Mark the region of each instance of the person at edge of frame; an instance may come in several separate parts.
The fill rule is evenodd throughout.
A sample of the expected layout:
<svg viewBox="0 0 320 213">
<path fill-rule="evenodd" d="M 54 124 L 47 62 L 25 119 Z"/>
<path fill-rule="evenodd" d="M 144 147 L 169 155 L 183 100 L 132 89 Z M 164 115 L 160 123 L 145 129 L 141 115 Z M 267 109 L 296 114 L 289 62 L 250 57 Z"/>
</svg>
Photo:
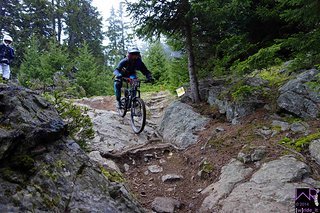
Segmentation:
<svg viewBox="0 0 320 213">
<path fill-rule="evenodd" d="M 10 78 L 11 71 L 10 70 L 10 65 L 12 61 L 14 58 L 14 51 L 11 45 L 13 41 L 12 37 L 8 35 L 4 35 L 3 39 L 3 43 L 0 46 L 0 74 L 2 78 L 2 79 L 6 84 Z"/>
</svg>

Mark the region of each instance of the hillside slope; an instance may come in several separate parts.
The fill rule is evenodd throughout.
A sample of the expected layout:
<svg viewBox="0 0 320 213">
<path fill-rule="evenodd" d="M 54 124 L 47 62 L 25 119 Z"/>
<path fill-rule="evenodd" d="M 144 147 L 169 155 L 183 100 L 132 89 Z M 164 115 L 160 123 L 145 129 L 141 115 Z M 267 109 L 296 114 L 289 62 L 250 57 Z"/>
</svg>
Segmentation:
<svg viewBox="0 0 320 213">
<path fill-rule="evenodd" d="M 128 137 L 127 141 L 133 139 L 134 143 L 130 143 L 118 150 L 99 151 L 99 147 L 93 146 L 104 158 L 116 162 L 118 166 L 117 170 L 122 172 L 135 196 L 146 209 L 161 212 L 232 212 L 236 209 L 241 212 L 268 212 L 272 211 L 289 212 L 294 211 L 294 198 L 296 188 L 304 187 L 311 188 L 320 187 L 319 147 L 320 139 L 319 132 L 320 122 L 316 116 L 319 112 L 319 94 L 309 88 L 306 83 L 311 81 L 319 71 L 309 70 L 294 77 L 280 88 L 277 101 L 270 102 L 259 94 L 254 93 L 247 97 L 251 102 L 235 103 L 226 99 L 220 100 L 216 94 L 226 88 L 225 82 L 213 81 L 202 82 L 201 90 L 202 96 L 208 102 L 194 106 L 188 102 L 188 94 L 180 101 L 173 102 L 166 107 L 160 123 L 149 122 L 147 130 L 139 135 L 133 135 L 129 127 L 123 132 L 117 132 L 118 137 Z M 267 87 L 267 83 L 256 78 L 248 79 L 249 83 Z M 145 98 L 147 104 L 155 109 L 153 97 L 159 97 L 155 94 L 149 98 Z M 127 118 L 117 120 L 112 124 L 117 126 L 118 122 L 125 123 Z M 136 144 L 143 136 L 147 139 L 144 143 Z M 107 138 L 102 143 L 109 143 Z M 116 117 L 116 111 L 112 112 Z"/>
</svg>

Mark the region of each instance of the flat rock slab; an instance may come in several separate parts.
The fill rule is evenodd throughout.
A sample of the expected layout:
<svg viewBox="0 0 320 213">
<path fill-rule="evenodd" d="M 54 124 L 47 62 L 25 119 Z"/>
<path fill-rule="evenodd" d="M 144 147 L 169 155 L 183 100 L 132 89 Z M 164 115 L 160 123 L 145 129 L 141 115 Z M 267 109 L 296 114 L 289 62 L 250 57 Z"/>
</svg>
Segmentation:
<svg viewBox="0 0 320 213">
<path fill-rule="evenodd" d="M 102 155 L 106 153 L 113 152 L 119 152 L 130 147 L 133 147 L 149 143 L 148 142 L 148 138 L 155 132 L 153 128 L 146 126 L 144 131 L 138 135 L 133 132 L 130 125 L 130 120 L 129 114 L 123 118 L 119 116 L 116 112 L 113 111 L 95 110 L 88 113 L 94 125 L 95 134 L 95 138 L 91 142 L 89 147 L 93 150 L 99 150 Z"/>
<path fill-rule="evenodd" d="M 219 200 L 225 198 L 233 189 L 236 184 L 242 181 L 251 174 L 253 170 L 250 168 L 246 168 L 244 164 L 238 160 L 232 159 L 229 164 L 223 167 L 222 167 L 219 181 L 210 185 L 200 193 L 204 194 L 208 194 L 208 195 L 203 202 L 202 206 L 201 207 L 201 211 L 205 212 L 211 210 L 218 204 Z"/>
<path fill-rule="evenodd" d="M 320 182 L 307 177 L 311 169 L 304 163 L 291 156 L 285 156 L 278 159 L 263 164 L 259 170 L 255 172 L 249 180 L 245 181 L 244 176 L 234 177 L 228 177 L 228 175 L 237 174 L 236 170 L 231 168 L 236 168 L 244 174 L 246 168 L 240 163 L 234 160 L 222 169 L 219 181 L 210 186 L 202 192 L 203 194 L 208 193 L 208 195 L 202 204 L 200 212 L 236 212 L 263 212 L 290 212 L 294 211 L 294 203 L 295 189 L 305 187 L 315 187 L 319 186 Z"/>
</svg>

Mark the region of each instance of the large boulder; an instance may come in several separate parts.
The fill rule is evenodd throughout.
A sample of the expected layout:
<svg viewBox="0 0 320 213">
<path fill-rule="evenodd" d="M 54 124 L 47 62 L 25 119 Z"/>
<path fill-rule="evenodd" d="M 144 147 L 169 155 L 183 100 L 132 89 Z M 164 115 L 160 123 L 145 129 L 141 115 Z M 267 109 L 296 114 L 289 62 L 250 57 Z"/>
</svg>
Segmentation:
<svg viewBox="0 0 320 213">
<path fill-rule="evenodd" d="M 227 83 L 225 79 L 217 79 L 207 78 L 199 81 L 199 86 L 198 84 L 199 90 L 199 94 L 202 101 L 208 100 L 209 96 L 209 92 L 212 87 L 218 87 Z M 191 89 L 189 86 L 185 86 L 186 90 L 186 93 L 182 96 L 181 101 L 184 102 L 188 102 L 192 101 L 192 97 L 193 97 Z"/>
<path fill-rule="evenodd" d="M 145 212 L 132 197 L 123 183 L 123 179 L 120 174 L 115 171 L 106 169 L 102 166 L 91 160 L 75 141 L 68 139 L 65 135 L 65 125 L 52 106 L 35 93 L 25 89 L 0 85 L 0 109 L 1 113 L 0 128 L 0 212 Z"/>
<path fill-rule="evenodd" d="M 236 124 L 238 119 L 245 116 L 253 113 L 257 108 L 261 108 L 265 104 L 262 97 L 263 97 L 260 90 L 258 90 L 254 93 L 249 96 L 251 97 L 245 97 L 246 99 L 242 101 L 238 102 L 233 101 L 226 98 L 221 98 L 221 94 L 226 91 L 230 90 L 230 86 L 224 82 L 220 82 L 220 84 L 216 84 L 211 86 L 208 91 L 207 99 L 206 99 L 209 104 L 213 106 L 216 106 L 221 114 L 225 114 L 228 121 L 232 122 Z M 252 87 L 266 87 L 267 83 L 266 81 L 256 77 L 245 78 L 244 85 Z"/>
<path fill-rule="evenodd" d="M 1 84 L 0 87 L 0 141 L 0 159 L 7 157 L 12 150 L 22 149 L 27 150 L 35 146 L 40 143 L 50 142 L 58 139 L 62 137 L 65 130 L 65 124 L 59 116 L 56 110 L 35 92 L 18 87 L 11 87 Z"/>
<path fill-rule="evenodd" d="M 43 153 L 35 155 L 29 154 L 22 155 L 15 153 L 13 157 L 4 161 L 6 166 L 0 168 L 0 212 L 100 212 L 143 212 L 143 210 L 130 194 L 121 182 L 121 176 L 100 167 L 87 156 L 74 141 L 58 140 L 45 146 Z"/>
<path fill-rule="evenodd" d="M 296 78 L 289 81 L 279 89 L 280 94 L 277 100 L 278 106 L 283 109 L 300 117 L 305 118 L 315 118 L 319 115 L 320 105 L 320 93 L 310 88 L 308 84 L 310 82 L 316 80 L 316 77 L 319 73 L 319 71 L 315 69 L 311 69 L 304 72 L 297 76 Z"/>
<path fill-rule="evenodd" d="M 195 112 L 191 106 L 186 104 L 179 101 L 174 101 L 166 110 L 163 119 L 160 125 L 159 131 L 163 136 L 163 140 L 171 143 L 178 148 L 184 149 L 191 145 L 196 143 L 198 139 L 198 135 L 194 134 L 204 128 L 209 121 L 209 119 L 202 116 L 198 113 Z"/>
<path fill-rule="evenodd" d="M 208 102 L 209 104 L 213 106 L 217 106 L 219 113 L 224 114 L 226 115 L 226 119 L 231 122 L 236 123 L 238 119 L 244 116 L 251 114 L 255 109 L 255 105 L 250 103 L 237 103 L 227 100 L 221 100 L 219 97 L 220 92 L 224 89 L 219 87 L 214 87 L 209 91 Z"/>
</svg>

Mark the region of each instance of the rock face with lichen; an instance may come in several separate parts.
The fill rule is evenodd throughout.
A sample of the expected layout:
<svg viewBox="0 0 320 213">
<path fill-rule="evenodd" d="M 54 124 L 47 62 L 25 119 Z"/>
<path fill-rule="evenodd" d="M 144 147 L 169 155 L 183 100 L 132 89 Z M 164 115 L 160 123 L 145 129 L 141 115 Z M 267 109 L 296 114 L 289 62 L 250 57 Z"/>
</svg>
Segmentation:
<svg viewBox="0 0 320 213">
<path fill-rule="evenodd" d="M 305 118 L 315 118 L 319 115 L 320 111 L 320 96 L 318 91 L 313 89 L 310 86 L 310 82 L 316 81 L 319 74 L 319 70 L 312 69 L 304 72 L 297 76 L 293 79 L 289 81 L 279 89 L 280 94 L 277 100 L 279 107 L 300 117 Z"/>
<path fill-rule="evenodd" d="M 0 212 L 116 212 L 143 212 L 143 210 L 135 200 L 129 194 L 118 175 L 104 169 L 90 159 L 73 140 L 69 140 L 66 135 L 66 126 L 54 108 L 34 92 L 19 87 L 0 85 L 0 208 Z"/>
</svg>

